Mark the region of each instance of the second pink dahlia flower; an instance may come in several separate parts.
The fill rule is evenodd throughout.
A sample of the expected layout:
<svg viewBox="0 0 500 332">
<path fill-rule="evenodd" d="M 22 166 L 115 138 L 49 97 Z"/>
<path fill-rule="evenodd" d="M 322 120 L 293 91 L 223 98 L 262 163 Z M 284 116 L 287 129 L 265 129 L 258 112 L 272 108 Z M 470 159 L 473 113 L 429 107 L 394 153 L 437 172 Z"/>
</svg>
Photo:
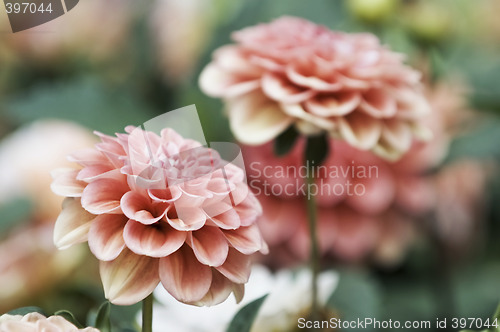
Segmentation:
<svg viewBox="0 0 500 332">
<path fill-rule="evenodd" d="M 301 132 L 307 135 L 325 131 L 335 138 L 341 138 L 360 150 L 370 150 L 387 159 L 396 160 L 410 148 L 414 136 L 425 138 L 430 134 L 419 122 L 429 109 L 420 87 L 420 74 L 403 64 L 403 56 L 384 47 L 373 34 L 350 34 L 333 31 L 300 18 L 282 17 L 268 24 L 262 24 L 235 32 L 232 37 L 238 44 L 221 47 L 214 54 L 213 61 L 205 68 L 200 77 L 200 84 L 203 91 L 211 96 L 223 98 L 226 104 L 232 130 L 237 139 L 244 144 L 257 145 L 269 142 L 293 124 Z"/>
<path fill-rule="evenodd" d="M 92 253 L 100 260 L 100 272 L 106 296 L 112 303 L 126 305 L 141 301 L 153 291 L 160 281 L 169 293 L 181 302 L 199 305 L 211 305 L 223 302 L 233 291 L 238 301 L 242 297 L 250 272 L 250 253 L 268 250 L 255 223 L 261 212 L 260 205 L 247 186 L 243 170 L 221 159 L 217 152 L 189 139 L 185 139 L 171 129 L 163 129 L 160 135 L 134 127 L 126 127 L 127 134 L 118 134 L 114 137 L 96 133 L 102 140 L 95 148 L 71 154 L 70 159 L 78 164 L 80 168 L 55 171 L 52 189 L 58 194 L 67 197 L 55 226 L 54 240 L 59 249 L 87 240 Z"/>
</svg>

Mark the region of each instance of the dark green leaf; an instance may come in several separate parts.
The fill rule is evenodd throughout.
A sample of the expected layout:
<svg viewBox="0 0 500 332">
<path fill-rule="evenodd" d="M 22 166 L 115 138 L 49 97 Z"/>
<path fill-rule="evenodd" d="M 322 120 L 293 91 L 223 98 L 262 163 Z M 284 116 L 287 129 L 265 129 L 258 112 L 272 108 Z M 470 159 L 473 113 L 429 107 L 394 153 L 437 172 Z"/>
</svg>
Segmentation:
<svg viewBox="0 0 500 332">
<path fill-rule="evenodd" d="M 38 307 L 32 306 L 27 306 L 29 307 L 24 307 L 12 310 L 13 311 L 8 312 L 9 315 L 25 315 L 33 312 L 37 312 L 41 314 L 46 315 L 42 309 Z"/>
<path fill-rule="evenodd" d="M 326 133 L 319 135 L 311 136 L 307 137 L 306 147 L 305 149 L 304 156 L 305 162 L 308 167 L 314 167 L 320 166 L 329 154 L 329 146 L 328 137 Z"/>
<path fill-rule="evenodd" d="M 102 332 L 110 332 L 111 330 L 110 313 L 110 309 L 111 307 L 110 302 L 106 301 L 100 307 L 97 314 L 95 327 L 101 331 Z"/>
<path fill-rule="evenodd" d="M 265 295 L 260 298 L 255 300 L 244 307 L 240 309 L 231 322 L 226 332 L 249 332 L 251 328 L 259 310 L 261 306 L 267 297 L 267 295 Z"/>
<path fill-rule="evenodd" d="M 54 313 L 54 315 L 61 316 L 79 328 L 84 328 L 84 326 L 80 323 L 78 321 L 75 317 L 70 311 L 65 310 L 61 310 Z"/>
<path fill-rule="evenodd" d="M 274 143 L 274 151 L 277 156 L 283 156 L 290 152 L 294 145 L 299 135 L 297 131 L 293 125 L 277 137 Z"/>
</svg>

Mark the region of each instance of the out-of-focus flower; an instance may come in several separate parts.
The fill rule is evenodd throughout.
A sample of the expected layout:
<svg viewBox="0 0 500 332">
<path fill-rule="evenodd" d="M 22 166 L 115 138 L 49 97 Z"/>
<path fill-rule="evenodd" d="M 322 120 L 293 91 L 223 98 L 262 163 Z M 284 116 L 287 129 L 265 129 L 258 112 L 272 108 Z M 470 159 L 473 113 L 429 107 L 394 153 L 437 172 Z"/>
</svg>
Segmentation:
<svg viewBox="0 0 500 332">
<path fill-rule="evenodd" d="M 81 264 L 86 255 L 86 251 L 80 246 L 67 251 L 59 251 L 54 247 L 52 239 L 53 227 L 48 225 L 25 227 L 13 233 L 5 240 L 0 243 L 0 283 L 4 286 L 0 288 L 0 312 L 4 312 L 19 306 L 26 305 L 38 295 L 58 286 L 67 279 Z"/>
<path fill-rule="evenodd" d="M 52 222 L 56 219 L 61 207 L 62 199 L 50 191 L 51 176 L 50 172 L 57 167 L 73 165 L 65 159 L 70 152 L 92 146 L 97 141 L 90 131 L 74 123 L 60 120 L 42 120 L 25 126 L 3 139 L 0 145 L 0 194 L 0 205 L 16 197 L 28 197 L 34 203 L 35 219 L 41 221 L 48 221 Z"/>
<path fill-rule="evenodd" d="M 410 32 L 420 41 L 426 43 L 437 43 L 450 36 L 454 28 L 453 23 L 453 17 L 450 10 L 450 6 L 454 6 L 455 2 L 440 2 L 425 0 L 410 3 L 404 12 L 404 22 L 407 26 Z M 460 16 L 464 15 L 460 12 Z"/>
<path fill-rule="evenodd" d="M 397 159 L 411 147 L 414 134 L 422 138 L 429 138 L 429 133 L 420 123 L 422 117 L 428 113 L 429 108 L 420 88 L 420 74 L 403 64 L 403 56 L 384 47 L 373 34 L 349 34 L 331 31 L 324 27 L 299 18 L 283 17 L 270 23 L 244 29 L 233 34 L 233 38 L 238 44 L 221 47 L 214 54 L 214 60 L 205 68 L 200 77 L 200 85 L 207 95 L 223 98 L 226 102 L 232 131 L 238 140 L 245 144 L 256 145 L 270 141 L 291 125 L 295 125 L 299 131 L 307 135 L 325 131 L 335 138 L 345 139 L 350 145 L 362 150 L 370 150 L 387 159 Z"/>
<path fill-rule="evenodd" d="M 54 332 L 58 331 L 71 332 L 75 332 L 79 331 L 86 332 L 99 332 L 98 329 L 91 327 L 80 329 L 65 319 L 61 316 L 56 316 L 46 317 L 38 313 L 34 312 L 23 316 L 19 315 L 9 315 L 7 314 L 0 316 L 0 331 L 5 332 L 41 332 L 50 331 Z"/>
<path fill-rule="evenodd" d="M 288 331 L 296 328 L 298 317 L 307 317 L 311 304 L 310 282 L 311 275 L 309 270 L 301 269 L 295 271 L 289 270 L 282 270 L 273 275 L 266 267 L 257 265 L 252 268 L 252 277 L 247 285 L 245 299 L 238 305 L 228 301 L 216 307 L 206 308 L 200 308 L 190 307 L 174 301 L 162 288 L 157 288 L 154 293 L 155 297 L 162 305 L 155 306 L 154 310 L 153 321 L 154 330 L 165 331 L 190 332 L 194 331 L 201 332 L 221 332 L 226 330 L 229 323 L 238 310 L 250 302 L 265 295 L 269 294 L 259 311 L 251 331 L 255 332 Z M 326 271 L 321 273 L 318 280 L 320 305 L 324 305 L 337 286 L 338 276 L 335 272 Z M 198 317 L 194 321 L 193 317 Z"/>
<path fill-rule="evenodd" d="M 88 241 L 92 253 L 101 261 L 100 270 L 106 297 L 113 303 L 126 305 L 140 301 L 150 294 L 160 281 L 170 294 L 181 302 L 199 305 L 213 305 L 223 301 L 233 292 L 240 301 L 250 273 L 250 254 L 267 250 L 255 221 L 261 212 L 260 204 L 246 186 L 244 170 L 221 159 L 216 151 L 201 146 L 198 142 L 183 138 L 172 129 L 163 129 L 160 135 L 134 127 L 126 127 L 128 134 L 117 134 L 117 138 L 98 133 L 102 141 L 94 148 L 72 154 L 69 158 L 83 167 L 57 171 L 52 186 L 54 192 L 67 197 L 63 204 L 63 210 L 56 223 L 53 237 L 57 247 L 63 248 L 76 243 Z"/>
<path fill-rule="evenodd" d="M 482 168 L 477 163 L 470 184 L 473 189 L 451 195 L 447 190 L 456 190 L 457 185 L 442 183 L 457 181 L 456 174 L 450 166 L 439 166 L 447 154 L 449 143 L 454 136 L 459 134 L 461 125 L 467 116 L 461 87 L 441 83 L 426 92 L 435 111 L 426 121 L 433 134 L 433 140 L 427 143 L 415 142 L 408 153 L 395 163 L 391 163 L 368 152 L 359 150 L 342 141 L 330 140 L 330 153 L 321 166 L 313 166 L 314 187 L 310 191 L 317 196 L 318 210 L 318 233 L 320 250 L 325 254 L 329 254 L 344 260 L 359 260 L 371 255 L 382 263 L 391 264 L 403 259 L 405 249 L 417 233 L 415 220 L 433 214 L 439 219 L 444 217 L 443 206 L 450 206 L 460 201 L 461 208 L 455 210 L 463 220 L 454 224 L 450 218 L 443 218 L 457 228 L 456 232 L 465 233 L 473 227 L 474 217 L 483 186 L 484 172 L 478 171 Z M 306 190 L 304 180 L 306 168 L 303 163 L 304 140 L 299 140 L 287 156 L 276 157 L 271 143 L 260 146 L 244 146 L 243 151 L 247 164 L 249 184 L 263 205 L 263 214 L 259 222 L 266 240 L 272 248 L 271 258 L 276 264 L 276 255 L 279 265 L 306 259 L 310 248 L 305 201 Z M 467 206 L 467 213 L 460 213 Z M 456 162 L 457 167 L 461 168 L 460 162 Z"/>
<path fill-rule="evenodd" d="M 392 15 L 393 15 L 399 3 L 399 0 L 348 0 L 347 3 L 349 9 L 356 17 L 362 21 L 369 23 L 379 23 L 386 20 Z"/>
<path fill-rule="evenodd" d="M 184 81 L 189 78 L 200 55 L 209 40 L 210 33 L 214 26 L 213 17 L 214 1 L 200 0 L 186 0 L 182 1 L 170 0 L 157 0 L 154 5 L 151 11 L 151 26 L 158 54 L 157 60 L 167 80 L 174 82 Z"/>
<path fill-rule="evenodd" d="M 63 16 L 36 27 L 10 35 L 5 38 L 7 42 L 20 56 L 34 59 L 38 61 L 55 61 L 70 55 L 81 56 L 98 61 L 108 57 L 126 43 L 127 33 L 131 25 L 133 10 L 133 2 L 128 0 L 108 0 L 104 1 L 94 0 L 80 1 L 77 6 Z"/>
</svg>

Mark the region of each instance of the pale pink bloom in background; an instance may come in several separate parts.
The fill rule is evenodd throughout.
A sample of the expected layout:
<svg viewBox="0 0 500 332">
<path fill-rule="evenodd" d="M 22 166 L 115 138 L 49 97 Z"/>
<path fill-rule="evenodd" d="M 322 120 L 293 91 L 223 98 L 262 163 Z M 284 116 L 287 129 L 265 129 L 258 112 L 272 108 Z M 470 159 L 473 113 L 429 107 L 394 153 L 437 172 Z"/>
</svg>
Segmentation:
<svg viewBox="0 0 500 332">
<path fill-rule="evenodd" d="M 331 255 L 342 260 L 355 261 L 370 257 L 384 264 L 398 263 L 404 256 L 405 250 L 418 234 L 423 219 L 435 214 L 437 220 L 432 223 L 442 230 L 444 240 L 462 244 L 468 236 L 473 237 L 477 213 L 481 210 L 485 176 L 484 167 L 473 161 L 456 161 L 449 165 L 440 166 L 446 156 L 451 139 L 460 133 L 468 113 L 465 108 L 462 88 L 444 82 L 428 89 L 427 95 L 435 112 L 426 121 L 433 133 L 433 139 L 427 143 L 414 142 L 409 152 L 396 163 L 391 163 L 366 151 L 359 150 L 342 141 L 331 139 L 330 152 L 320 169 L 316 165 L 313 175 L 319 191 L 316 196 L 318 205 L 318 233 L 320 250 L 326 255 Z M 247 165 L 249 186 L 257 193 L 263 207 L 263 216 L 258 220 L 272 253 L 268 258 L 279 265 L 308 259 L 309 237 L 304 192 L 300 190 L 305 178 L 297 171 L 303 164 L 304 140 L 300 139 L 286 156 L 278 157 L 274 154 L 272 143 L 259 146 L 244 146 L 243 151 Z M 465 169 L 470 173 L 465 180 Z M 356 186 L 360 186 L 358 192 L 358 196 L 355 191 Z"/>
<path fill-rule="evenodd" d="M 225 100 L 232 130 L 237 139 L 245 144 L 256 145 L 271 141 L 292 124 L 305 135 L 325 131 L 335 138 L 341 138 L 360 150 L 370 150 L 387 159 L 395 160 L 410 149 L 414 135 L 421 138 L 429 138 L 430 134 L 420 122 L 430 111 L 420 86 L 420 74 L 403 64 L 403 55 L 390 51 L 372 34 L 350 34 L 333 31 L 300 18 L 284 17 L 267 24 L 262 24 L 235 32 L 232 37 L 237 44 L 222 47 L 214 52 L 213 61 L 201 72 L 200 83 L 202 90 L 210 96 L 220 97 Z"/>
<path fill-rule="evenodd" d="M 79 331 L 86 332 L 99 332 L 98 329 L 91 327 L 80 329 L 60 316 L 56 316 L 46 317 L 38 313 L 34 312 L 23 316 L 19 315 L 9 315 L 7 314 L 0 316 L 0 332 L 54 332 L 58 331 L 65 332 L 75 332 Z"/>
<path fill-rule="evenodd" d="M 60 251 L 53 245 L 53 225 L 28 225 L 23 227 L 9 233 L 7 238 L 0 241 L 0 289 L 0 312 L 6 312 L 15 308 L 30 305 L 34 299 L 55 289 L 74 280 L 76 271 L 82 267 L 87 256 L 87 251 L 81 247 L 75 247 L 65 251 Z M 91 280 L 93 275 L 87 270 L 86 280 Z"/>
<path fill-rule="evenodd" d="M 106 297 L 113 303 L 126 305 L 138 302 L 151 293 L 160 281 L 170 294 L 181 302 L 199 305 L 213 305 L 223 301 L 233 292 L 239 301 L 250 273 L 250 254 L 267 250 L 255 221 L 261 212 L 260 204 L 246 186 L 244 170 L 222 160 L 216 151 L 201 146 L 198 142 L 183 138 L 172 129 L 163 129 L 160 135 L 134 127 L 126 127 L 128 134 L 118 134 L 114 137 L 98 133 L 102 141 L 95 148 L 74 153 L 69 157 L 83 168 L 54 171 L 55 180 L 52 185 L 54 192 L 67 197 L 63 204 L 63 210 L 56 223 L 54 234 L 54 242 L 60 248 L 87 241 L 92 252 L 101 261 L 100 270 Z"/>
<path fill-rule="evenodd" d="M 69 167 L 74 164 L 66 160 L 66 156 L 73 151 L 93 146 L 97 141 L 89 130 L 72 122 L 60 120 L 41 120 L 22 127 L 4 138 L 0 144 L 0 202 L 0 206 L 18 197 L 25 197 L 30 199 L 33 203 L 34 220 L 53 223 L 59 214 L 62 198 L 54 194 L 50 189 L 51 178 L 50 173 L 56 167 Z"/>
<path fill-rule="evenodd" d="M 4 41 L 6 49 L 11 52 L 12 61 L 17 61 L 21 58 L 42 61 L 53 61 L 70 56 L 81 56 L 93 61 L 99 61 L 107 58 L 119 48 L 124 46 L 132 24 L 134 12 L 133 2 L 128 0 L 109 0 L 105 1 L 93 0 L 87 0 L 78 2 L 76 7 L 60 17 L 36 27 L 15 34 L 5 33 L 0 36 L 0 43 Z M 4 31 L 11 31 L 6 12 L 2 11 L 0 15 L 0 28 Z"/>
</svg>

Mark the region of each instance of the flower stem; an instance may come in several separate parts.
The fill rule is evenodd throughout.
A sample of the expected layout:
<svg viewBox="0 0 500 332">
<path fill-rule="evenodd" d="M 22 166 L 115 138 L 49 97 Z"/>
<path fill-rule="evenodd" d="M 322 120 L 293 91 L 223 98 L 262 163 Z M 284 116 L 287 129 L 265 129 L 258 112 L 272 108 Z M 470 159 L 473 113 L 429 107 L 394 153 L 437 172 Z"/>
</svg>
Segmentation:
<svg viewBox="0 0 500 332">
<path fill-rule="evenodd" d="M 319 320 L 318 287 L 318 279 L 320 264 L 320 262 L 317 233 L 317 214 L 316 199 L 310 190 L 314 182 L 313 170 L 308 167 L 306 181 L 307 179 L 307 208 L 309 224 L 310 240 L 310 266 L 312 277 L 311 289 L 312 293 L 312 297 L 311 320 Z"/>
<path fill-rule="evenodd" d="M 142 302 L 142 332 L 152 332 L 153 307 L 153 294 L 150 294 L 149 296 L 145 298 Z"/>
</svg>

